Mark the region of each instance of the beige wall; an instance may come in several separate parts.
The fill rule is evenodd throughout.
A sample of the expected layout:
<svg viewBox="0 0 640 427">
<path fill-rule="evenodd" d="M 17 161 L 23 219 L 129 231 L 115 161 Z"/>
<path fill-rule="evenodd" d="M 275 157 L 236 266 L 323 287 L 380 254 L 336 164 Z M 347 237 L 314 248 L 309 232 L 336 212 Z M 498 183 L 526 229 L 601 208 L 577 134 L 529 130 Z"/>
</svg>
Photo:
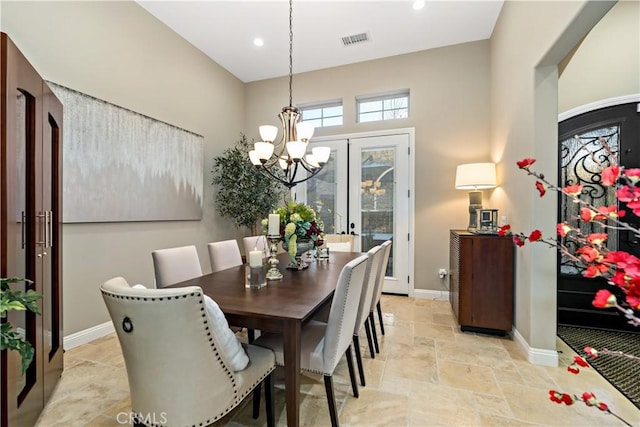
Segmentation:
<svg viewBox="0 0 640 427">
<path fill-rule="evenodd" d="M 614 3 L 574 1 L 542 2 L 529 1 L 525 2 L 505 2 L 491 41 L 491 148 L 493 160 L 500 162 L 500 173 L 502 177 L 502 188 L 493 193 L 493 202 L 508 215 L 515 230 L 527 232 L 537 228 L 550 236 L 555 236 L 556 210 L 556 199 L 553 194 L 539 199 L 534 189 L 532 180 L 516 168 L 515 161 L 525 157 L 536 157 L 540 167 L 552 181 L 556 179 L 557 151 L 557 116 L 558 94 L 557 65 L 577 44 Z M 515 323 L 517 331 L 533 349 L 548 350 L 548 355 L 555 353 L 556 304 L 555 252 L 541 245 L 528 245 L 517 251 L 516 304 Z"/>
<path fill-rule="evenodd" d="M 620 1 L 610 10 L 585 38 L 562 72 L 559 81 L 559 111 L 563 112 L 600 100 L 640 93 L 640 1 Z"/>
<path fill-rule="evenodd" d="M 202 221 L 86 224 L 63 224 L 64 248 L 63 252 L 64 332 L 65 336 L 110 320 L 98 289 L 101 282 L 113 276 L 121 275 L 131 282 L 152 285 L 153 270 L 150 252 L 154 249 L 189 244 L 197 244 L 204 271 L 210 270 L 206 246 L 207 241 L 235 236 L 232 223 L 219 219 L 213 205 L 213 189 L 211 183 L 212 158 L 235 141 L 241 131 L 244 111 L 242 83 L 155 19 L 134 2 L 2 2 L 2 30 L 7 33 L 41 74 L 46 79 L 202 135 L 205 139 L 204 212 Z"/>
<path fill-rule="evenodd" d="M 300 103 L 337 99 L 343 99 L 345 125 L 317 130 L 316 136 L 338 135 L 386 129 L 414 127 L 415 131 L 415 264 L 414 280 L 416 289 L 441 289 L 437 268 L 448 268 L 449 228 L 466 228 L 468 221 L 468 197 L 466 192 L 454 190 L 455 167 L 460 163 L 489 160 L 489 47 L 488 40 L 426 51 L 295 75 L 293 81 L 293 102 Z M 258 139 L 258 125 L 263 124 L 276 124 L 276 115 L 288 102 L 288 78 L 281 78 L 248 83 L 246 91 L 246 129 L 248 135 Z M 410 118 L 376 123 L 356 123 L 355 96 L 410 88 Z"/>
</svg>

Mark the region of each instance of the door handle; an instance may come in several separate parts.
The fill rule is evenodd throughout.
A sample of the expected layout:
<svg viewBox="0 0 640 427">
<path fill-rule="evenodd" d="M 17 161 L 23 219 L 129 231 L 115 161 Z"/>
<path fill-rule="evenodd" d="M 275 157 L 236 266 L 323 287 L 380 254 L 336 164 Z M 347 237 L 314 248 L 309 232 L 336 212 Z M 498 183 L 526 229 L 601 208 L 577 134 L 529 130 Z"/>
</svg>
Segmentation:
<svg viewBox="0 0 640 427">
<path fill-rule="evenodd" d="M 25 222 L 26 218 L 25 211 L 22 211 L 21 214 L 21 249 L 24 249 L 25 247 Z"/>
</svg>

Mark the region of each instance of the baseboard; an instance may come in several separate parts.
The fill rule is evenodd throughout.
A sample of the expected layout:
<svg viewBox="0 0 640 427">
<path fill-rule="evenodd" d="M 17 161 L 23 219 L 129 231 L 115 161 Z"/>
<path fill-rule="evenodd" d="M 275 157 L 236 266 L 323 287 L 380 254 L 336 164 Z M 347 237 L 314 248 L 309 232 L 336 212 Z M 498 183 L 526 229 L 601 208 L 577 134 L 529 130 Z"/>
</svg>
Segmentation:
<svg viewBox="0 0 640 427">
<path fill-rule="evenodd" d="M 446 300 L 449 300 L 449 291 L 432 290 L 422 289 L 414 289 L 414 297 L 420 299 Z"/>
<path fill-rule="evenodd" d="M 512 334 L 514 340 L 527 356 L 527 359 L 531 364 L 554 367 L 558 367 L 559 360 L 557 350 L 551 350 L 539 349 L 530 347 L 528 343 L 515 327 L 513 329 Z"/>
<path fill-rule="evenodd" d="M 114 332 L 115 330 L 112 322 L 110 321 L 69 335 L 63 338 L 63 346 L 64 350 L 68 350 L 90 342 Z"/>
</svg>

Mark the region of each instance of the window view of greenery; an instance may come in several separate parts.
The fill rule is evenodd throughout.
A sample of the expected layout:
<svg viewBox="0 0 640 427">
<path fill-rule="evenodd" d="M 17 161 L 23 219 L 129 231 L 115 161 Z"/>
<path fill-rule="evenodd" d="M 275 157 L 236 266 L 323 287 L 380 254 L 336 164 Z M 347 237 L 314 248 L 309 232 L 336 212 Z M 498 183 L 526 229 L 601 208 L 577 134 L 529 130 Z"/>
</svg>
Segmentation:
<svg viewBox="0 0 640 427">
<path fill-rule="evenodd" d="M 324 222 L 324 232 L 331 234 L 341 233 L 342 231 L 346 231 L 346 224 L 342 223 L 342 219 L 337 214 L 335 196 L 337 192 L 336 173 L 335 167 L 336 163 L 335 158 L 335 153 L 332 152 L 329 160 L 323 169 L 314 179 L 307 181 L 307 203 L 315 209 L 318 217 Z"/>
</svg>

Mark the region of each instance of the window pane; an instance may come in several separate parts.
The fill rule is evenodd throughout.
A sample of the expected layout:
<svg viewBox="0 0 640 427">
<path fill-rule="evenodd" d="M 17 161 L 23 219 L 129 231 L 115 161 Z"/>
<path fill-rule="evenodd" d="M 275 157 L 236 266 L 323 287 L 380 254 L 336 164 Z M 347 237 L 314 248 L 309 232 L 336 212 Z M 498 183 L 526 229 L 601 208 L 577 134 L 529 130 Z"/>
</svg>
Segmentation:
<svg viewBox="0 0 640 427">
<path fill-rule="evenodd" d="M 343 123 L 343 118 L 344 117 L 341 116 L 337 117 L 333 117 L 325 118 L 323 121 L 323 126 L 327 127 L 330 126 L 335 126 L 342 125 Z"/>
<path fill-rule="evenodd" d="M 359 104 L 359 110 L 360 114 L 365 113 L 377 111 L 381 111 L 382 109 L 382 102 L 380 101 L 370 101 L 366 102 L 363 102 Z"/>
<path fill-rule="evenodd" d="M 364 122 L 377 121 L 382 120 L 382 113 L 379 111 L 378 111 L 370 113 L 360 114 L 360 122 Z"/>
<path fill-rule="evenodd" d="M 336 201 L 335 196 L 337 193 L 336 170 L 335 172 L 336 163 L 335 152 L 332 151 L 330 159 L 321 171 L 312 179 L 307 182 L 307 198 L 308 204 L 314 208 L 317 214 L 324 224 L 324 231 L 327 233 L 337 233 L 335 221 L 336 213 Z"/>
<path fill-rule="evenodd" d="M 315 119 L 320 118 L 322 114 L 322 110 L 320 109 L 312 109 L 308 110 L 302 110 L 303 120 L 306 121 L 313 119 Z"/>
<path fill-rule="evenodd" d="M 329 117 L 342 116 L 343 114 L 343 106 L 341 105 L 339 106 L 327 107 L 323 109 L 323 113 L 324 117 Z"/>
<path fill-rule="evenodd" d="M 320 119 L 313 119 L 311 120 L 304 120 L 305 123 L 310 123 L 314 125 L 316 127 L 322 127 L 322 120 Z"/>
</svg>

